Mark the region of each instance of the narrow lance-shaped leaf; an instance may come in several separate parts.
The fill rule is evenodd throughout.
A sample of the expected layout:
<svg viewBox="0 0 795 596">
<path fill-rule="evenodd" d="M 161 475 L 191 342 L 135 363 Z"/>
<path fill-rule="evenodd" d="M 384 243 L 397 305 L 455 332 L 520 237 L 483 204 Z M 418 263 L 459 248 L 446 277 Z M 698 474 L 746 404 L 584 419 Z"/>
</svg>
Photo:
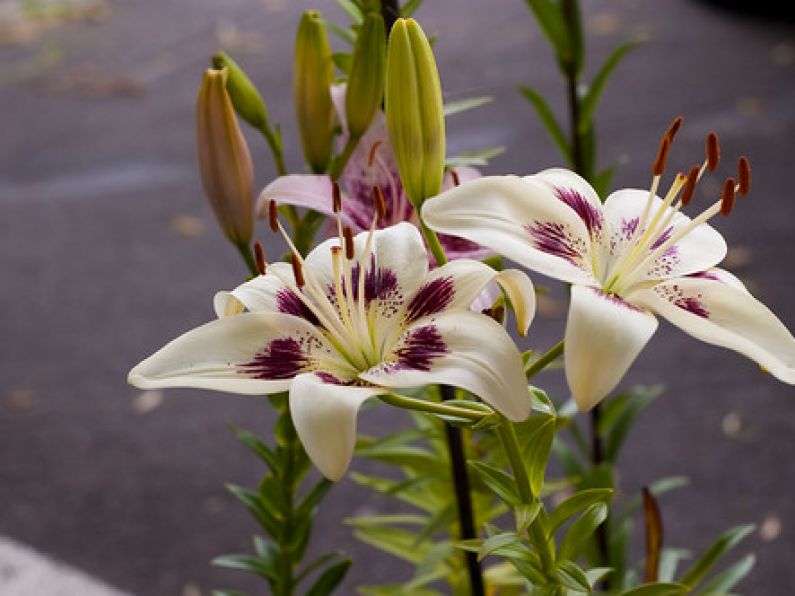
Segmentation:
<svg viewBox="0 0 795 596">
<path fill-rule="evenodd" d="M 352 562 L 352 559 L 346 559 L 331 566 L 325 570 L 306 593 L 306 596 L 327 596 L 332 593 L 344 578 Z"/>
<path fill-rule="evenodd" d="M 558 2 L 550 0 L 524 0 L 533 13 L 542 31 L 549 40 L 558 55 L 561 56 L 566 52 L 568 39 L 563 13 Z"/>
<path fill-rule="evenodd" d="M 749 554 L 717 575 L 699 590 L 699 594 L 706 596 L 718 594 L 727 594 L 741 581 L 748 575 L 755 565 L 756 559 L 755 554 Z"/>
<path fill-rule="evenodd" d="M 546 130 L 560 152 L 570 165 L 572 161 L 571 150 L 570 150 L 566 136 L 547 102 L 538 92 L 526 85 L 520 85 L 519 90 L 531 104 L 533 106 Z"/>
<path fill-rule="evenodd" d="M 562 560 L 565 559 L 575 559 L 593 534 L 597 527 L 603 523 L 607 517 L 608 509 L 604 503 L 595 503 L 587 508 L 577 521 L 572 524 L 565 536 L 559 549 L 558 558 Z"/>
<path fill-rule="evenodd" d="M 688 593 L 687 587 L 681 584 L 675 583 L 654 583 L 652 584 L 645 584 L 621 593 L 621 596 L 683 596 Z"/>
<path fill-rule="evenodd" d="M 591 593 L 591 587 L 586 574 L 574 561 L 564 560 L 557 565 L 554 572 L 555 577 L 560 583 L 569 588 L 580 592 Z"/>
<path fill-rule="evenodd" d="M 721 558 L 725 554 L 742 540 L 755 529 L 755 525 L 749 524 L 736 527 L 723 534 L 716 542 L 712 544 L 702 556 L 680 580 L 684 584 L 692 588 L 696 587 L 708 574 Z"/>
<path fill-rule="evenodd" d="M 613 493 L 613 489 L 586 489 L 588 490 L 579 491 L 564 501 L 550 514 L 548 523 L 550 538 L 554 532 L 570 518 L 595 503 L 605 501 L 611 497 Z"/>
<path fill-rule="evenodd" d="M 658 579 L 660 556 L 663 540 L 663 526 L 661 513 L 658 505 L 651 492 L 647 487 L 643 487 L 642 493 L 643 497 L 645 527 L 646 533 L 646 556 L 644 576 L 644 582 L 654 582 Z"/>
<path fill-rule="evenodd" d="M 521 501 L 515 487 L 515 481 L 509 474 L 490 464 L 483 462 L 468 461 L 467 464 L 477 478 L 481 481 L 501 499 L 510 505 L 518 505 Z"/>
<path fill-rule="evenodd" d="M 539 495 L 543 486 L 544 478 L 544 474 L 551 450 L 554 438 L 556 426 L 554 417 L 550 417 L 545 423 L 541 425 L 531 438 L 525 449 L 526 456 L 528 457 L 528 473 L 530 480 L 532 495 Z"/>
<path fill-rule="evenodd" d="M 594 78 L 584 98 L 581 103 L 578 126 L 578 130 L 581 134 L 586 132 L 592 123 L 596 108 L 607 83 L 614 70 L 628 52 L 637 45 L 636 42 L 627 42 L 617 47 L 611 54 L 602 66 L 600 70 Z"/>
</svg>

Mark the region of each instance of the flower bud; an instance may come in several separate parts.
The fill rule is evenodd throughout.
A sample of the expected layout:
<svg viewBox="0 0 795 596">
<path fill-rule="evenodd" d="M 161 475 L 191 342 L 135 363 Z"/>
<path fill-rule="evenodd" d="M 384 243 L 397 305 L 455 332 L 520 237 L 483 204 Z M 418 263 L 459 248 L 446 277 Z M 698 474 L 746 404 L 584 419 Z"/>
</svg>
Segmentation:
<svg viewBox="0 0 795 596">
<path fill-rule="evenodd" d="M 254 180 L 253 165 L 248 148 L 238 125 L 233 105 L 226 88 L 227 70 L 208 69 L 204 75 L 197 99 L 196 110 L 196 128 L 199 166 L 203 187 L 223 231 L 235 246 L 249 246 L 253 231 L 253 188 Z"/>
<path fill-rule="evenodd" d="M 324 173 L 327 167 L 331 156 L 334 124 L 334 112 L 330 90 L 333 79 L 333 68 L 330 48 L 325 28 L 320 13 L 313 11 L 306 11 L 299 22 L 296 38 L 293 88 L 297 119 L 305 158 L 314 173 Z"/>
<path fill-rule="evenodd" d="M 442 96 L 436 63 L 429 43 L 421 27 L 412 19 L 398 19 L 391 31 L 388 48 L 386 86 L 386 115 L 390 142 L 394 152 L 405 191 L 407 195 L 417 209 L 425 199 L 439 194 L 443 178 L 445 153 L 445 132 Z"/>
<path fill-rule="evenodd" d="M 236 112 L 244 120 L 253 127 L 261 130 L 269 122 L 265 104 L 260 94 L 250 79 L 235 61 L 224 52 L 219 52 L 213 56 L 212 61 L 214 68 L 218 70 L 227 69 L 227 79 L 226 88 Z"/>
<path fill-rule="evenodd" d="M 345 108 L 349 132 L 352 137 L 359 138 L 366 132 L 376 112 L 380 108 L 384 93 L 386 66 L 386 42 L 383 18 L 378 14 L 368 14 L 361 26 L 353 53 L 352 63 L 347 85 Z"/>
</svg>

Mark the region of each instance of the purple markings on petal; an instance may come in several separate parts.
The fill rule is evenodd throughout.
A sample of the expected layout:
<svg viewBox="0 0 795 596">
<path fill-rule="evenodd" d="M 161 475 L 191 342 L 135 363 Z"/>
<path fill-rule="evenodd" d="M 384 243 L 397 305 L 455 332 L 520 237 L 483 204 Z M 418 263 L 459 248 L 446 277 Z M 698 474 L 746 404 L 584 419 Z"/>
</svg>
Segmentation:
<svg viewBox="0 0 795 596">
<path fill-rule="evenodd" d="M 238 372 L 262 380 L 277 380 L 290 379 L 303 370 L 308 361 L 300 343 L 296 339 L 289 337 L 271 340 L 263 349 L 256 353 L 251 361 L 238 366 Z"/>
<path fill-rule="evenodd" d="M 594 206 L 580 193 L 573 188 L 557 187 L 555 189 L 558 198 L 574 210 L 586 226 L 589 232 L 592 236 L 602 228 L 603 221 L 601 212 Z"/>
<path fill-rule="evenodd" d="M 304 319 L 314 325 L 319 325 L 319 321 L 317 317 L 295 293 L 291 289 L 283 288 L 276 293 L 277 306 L 278 311 L 283 313 L 292 315 Z"/>
<path fill-rule="evenodd" d="M 673 230 L 673 226 L 669 226 L 664 230 L 650 246 L 650 250 L 655 250 L 670 239 Z"/>
<path fill-rule="evenodd" d="M 673 302 L 674 305 L 693 314 L 703 318 L 709 318 L 710 313 L 698 298 L 690 296 L 691 297 L 683 297 L 678 299 Z"/>
<path fill-rule="evenodd" d="M 349 384 L 330 373 L 325 371 L 317 371 L 313 374 L 318 378 L 325 384 L 340 385 L 345 385 Z"/>
<path fill-rule="evenodd" d="M 394 293 L 398 288 L 398 282 L 396 274 L 392 270 L 375 266 L 375 257 L 371 256 L 370 266 L 369 266 L 365 275 L 364 286 L 365 305 L 369 305 L 374 299 L 384 300 Z M 358 263 L 353 266 L 351 273 L 351 281 L 353 288 L 353 294 L 354 300 L 358 300 L 358 292 L 360 267 Z"/>
<path fill-rule="evenodd" d="M 530 225 L 526 225 L 525 229 L 533 239 L 535 247 L 539 250 L 548 254 L 562 258 L 575 265 L 580 266 L 581 258 L 586 248 L 583 243 L 570 234 L 565 225 L 554 222 L 540 222 Z"/>
<path fill-rule="evenodd" d="M 628 309 L 629 310 L 640 312 L 642 310 L 637 307 L 624 300 L 624 299 L 617 295 L 612 293 L 608 293 L 598 288 L 590 287 L 589 289 L 595 294 L 605 299 L 614 304 Z"/>
<path fill-rule="evenodd" d="M 636 217 L 629 220 L 622 219 L 621 224 L 621 234 L 624 239 L 630 240 L 635 233 L 637 229 L 639 223 L 639 219 L 640 218 Z"/>
<path fill-rule="evenodd" d="M 698 272 L 687 275 L 686 277 L 711 280 L 712 281 L 717 281 L 722 282 L 721 278 L 713 272 L 707 271 L 701 271 L 703 272 Z"/>
<path fill-rule="evenodd" d="M 455 285 L 452 277 L 444 277 L 435 279 L 425 283 L 417 292 L 408 305 L 407 310 L 406 320 L 409 324 L 423 317 L 438 313 L 445 309 L 452 301 L 455 295 Z"/>
<path fill-rule="evenodd" d="M 404 337 L 402 347 L 395 352 L 398 357 L 397 368 L 425 371 L 431 370 L 431 365 L 434 360 L 446 354 L 448 350 L 439 331 L 436 326 L 431 324 L 411 330 Z"/>
</svg>

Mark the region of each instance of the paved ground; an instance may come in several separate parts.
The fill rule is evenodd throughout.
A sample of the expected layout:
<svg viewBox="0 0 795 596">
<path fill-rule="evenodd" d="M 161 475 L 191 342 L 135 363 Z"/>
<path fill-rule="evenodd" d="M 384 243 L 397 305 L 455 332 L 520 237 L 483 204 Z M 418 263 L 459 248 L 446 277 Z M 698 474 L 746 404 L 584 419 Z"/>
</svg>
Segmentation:
<svg viewBox="0 0 795 596">
<path fill-rule="evenodd" d="M 99 19 L 24 33 L 30 41 L 0 50 L 0 123 L 0 284 L 0 534 L 33 546 L 122 590 L 145 595 L 197 595 L 218 587 L 254 587 L 238 574 L 208 567 L 212 555 L 246 548 L 254 526 L 221 489 L 225 481 L 254 484 L 259 468 L 224 427 L 228 420 L 267 430 L 272 416 L 261 401 L 181 390 L 143 398 L 123 381 L 130 366 L 180 332 L 209 318 L 212 292 L 236 284 L 241 272 L 235 255 L 226 248 L 203 201 L 194 165 L 192 109 L 199 76 L 210 54 L 221 44 L 240 57 L 264 91 L 273 117 L 284 124 L 293 169 L 298 163 L 289 93 L 292 29 L 304 2 L 227 0 L 182 0 L 157 2 L 109 2 Z M 593 60 L 629 36 L 648 39 L 616 75 L 599 117 L 603 161 L 622 159 L 618 185 L 645 185 L 659 134 L 676 113 L 688 119 L 671 160 L 683 168 L 699 157 L 704 133 L 720 131 L 726 157 L 747 153 L 754 167 L 754 196 L 720 227 L 733 244 L 732 266 L 783 320 L 794 326 L 792 229 L 795 213 L 790 181 L 795 163 L 795 37 L 787 22 L 752 20 L 693 1 L 590 0 L 586 17 Z M 729 525 L 752 521 L 764 528 L 752 541 L 760 560 L 744 594 L 788 594 L 795 586 L 793 518 L 795 402 L 792 389 L 760 374 L 754 365 L 735 355 L 706 347 L 665 326 L 631 372 L 628 382 L 667 382 L 667 392 L 641 421 L 622 462 L 622 485 L 630 491 L 658 476 L 683 473 L 692 477 L 690 489 L 663 501 L 669 544 L 700 547 Z M 430 0 L 419 16 L 428 31 L 439 30 L 438 57 L 448 98 L 493 93 L 496 103 L 450 122 L 453 151 L 505 143 L 510 152 L 494 161 L 491 172 L 533 172 L 558 161 L 533 114 L 514 91 L 517 82 L 529 82 L 560 99 L 561 91 L 548 50 L 520 0 L 489 2 Z M 329 499 L 317 528 L 318 548 L 344 547 L 358 557 L 344 593 L 359 584 L 399 577 L 403 568 L 357 544 L 338 519 L 358 510 L 382 506 L 348 482 L 341 482 Z M 536 323 L 532 338 L 542 348 L 557 340 L 562 330 L 560 313 L 552 309 Z M 274 175 L 261 143 L 252 138 L 261 184 Z M 372 412 L 364 428 L 383 433 L 393 418 L 384 412 Z M 330 0 L 315 3 L 333 13 Z"/>
</svg>

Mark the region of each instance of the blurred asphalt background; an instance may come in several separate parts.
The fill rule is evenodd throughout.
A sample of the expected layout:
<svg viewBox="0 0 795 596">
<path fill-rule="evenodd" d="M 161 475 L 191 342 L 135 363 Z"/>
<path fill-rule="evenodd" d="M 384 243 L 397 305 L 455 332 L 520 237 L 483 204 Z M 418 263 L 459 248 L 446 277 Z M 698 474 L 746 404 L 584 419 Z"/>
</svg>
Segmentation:
<svg viewBox="0 0 795 596">
<path fill-rule="evenodd" d="M 237 57 L 263 91 L 273 120 L 283 125 L 291 170 L 300 165 L 290 92 L 293 33 L 300 10 L 316 7 L 342 22 L 332 0 L 201 0 L 74 2 L 74 21 L 47 25 L 18 20 L 18 2 L 0 2 L 0 365 L 0 534 L 31 546 L 123 590 L 142 595 L 196 596 L 217 588 L 257 589 L 259 581 L 207 564 L 215 554 L 248 550 L 255 523 L 222 489 L 225 481 L 255 486 L 261 468 L 225 427 L 232 420 L 263 434 L 273 420 L 266 401 L 183 390 L 144 396 L 124 382 L 129 367 L 181 332 L 210 319 L 213 292 L 236 285 L 243 273 L 237 256 L 224 241 L 203 198 L 195 165 L 193 106 L 200 75 L 219 46 Z M 687 0 L 588 0 L 584 3 L 590 74 L 614 46 L 630 37 L 646 40 L 617 71 L 598 116 L 601 164 L 622 160 L 615 185 L 646 187 L 659 135 L 677 113 L 687 118 L 671 159 L 671 168 L 684 168 L 701 157 L 703 136 L 711 129 L 720 133 L 725 160 L 719 174 L 730 175 L 737 155 L 748 154 L 755 173 L 752 194 L 729 219 L 716 222 L 733 247 L 727 263 L 791 328 L 795 327 L 793 268 L 795 219 L 795 40 L 793 24 L 783 19 L 760 19 Z M 667 545 L 701 549 L 728 526 L 755 521 L 760 529 L 735 557 L 753 548 L 760 558 L 743 594 L 791 594 L 795 589 L 795 457 L 795 394 L 739 356 L 700 344 L 664 323 L 626 382 L 666 383 L 666 392 L 641 419 L 621 460 L 621 488 L 633 492 L 659 476 L 686 474 L 692 485 L 662 499 Z M 428 0 L 418 16 L 427 32 L 438 32 L 437 56 L 447 99 L 493 94 L 493 103 L 449 121 L 450 153 L 504 144 L 508 152 L 493 161 L 489 173 L 530 173 L 560 162 L 532 110 L 515 91 L 517 83 L 529 83 L 560 103 L 564 93 L 550 51 L 522 1 Z M 391 558 L 357 543 L 341 518 L 388 505 L 344 480 L 327 499 L 315 531 L 317 549 L 344 548 L 356 557 L 342 593 L 352 594 L 356 585 L 400 579 L 407 570 Z M 547 301 L 531 332 L 532 345 L 545 349 L 562 334 L 563 304 Z M 260 186 L 275 175 L 263 142 L 250 134 Z M 363 429 L 377 435 L 394 428 L 393 415 L 383 407 L 366 414 Z M 718 176 L 703 185 L 700 204 L 719 191 Z M 548 373 L 541 383 L 561 390 L 560 373 Z"/>
</svg>

